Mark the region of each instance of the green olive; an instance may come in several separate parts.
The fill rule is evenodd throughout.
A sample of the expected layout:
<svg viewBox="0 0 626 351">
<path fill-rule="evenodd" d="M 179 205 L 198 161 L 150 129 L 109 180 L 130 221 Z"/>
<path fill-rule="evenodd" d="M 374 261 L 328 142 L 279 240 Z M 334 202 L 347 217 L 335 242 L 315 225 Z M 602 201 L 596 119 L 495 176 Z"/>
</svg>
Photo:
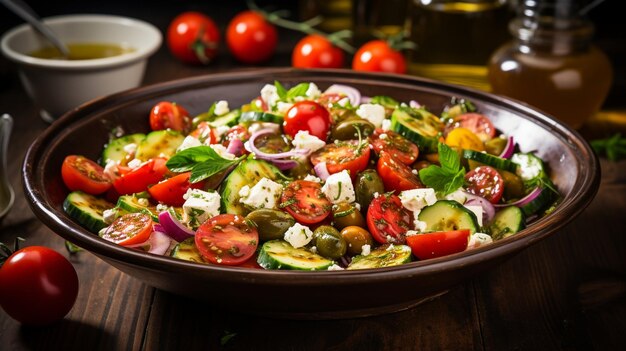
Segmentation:
<svg viewBox="0 0 626 351">
<path fill-rule="evenodd" d="M 517 199 L 524 197 L 524 186 L 523 182 L 521 178 L 515 174 L 504 170 L 498 170 L 502 177 L 504 184 L 504 196 L 506 200 Z"/>
<path fill-rule="evenodd" d="M 484 143 L 486 152 L 493 155 L 500 155 L 504 149 L 507 143 L 507 139 L 497 137 L 489 140 Z"/>
<path fill-rule="evenodd" d="M 315 229 L 313 236 L 315 245 L 318 253 L 322 256 L 332 259 L 338 259 L 347 253 L 347 244 L 337 229 L 331 226 L 323 225 Z"/>
<path fill-rule="evenodd" d="M 370 248 L 373 244 L 373 239 L 370 233 L 365 229 L 361 227 L 357 226 L 348 226 L 341 231 L 341 235 L 347 243 L 347 253 L 352 256 L 356 255 L 360 255 L 362 252 L 363 245 L 370 245 Z"/>
<path fill-rule="evenodd" d="M 358 117 L 355 112 L 355 110 L 344 108 L 335 107 L 331 107 L 330 110 L 334 123 L 336 124 L 347 119 L 352 118 L 358 118 Z"/>
<path fill-rule="evenodd" d="M 375 193 L 384 194 L 384 186 L 382 180 L 378 174 L 375 169 L 367 169 L 357 175 L 356 184 L 356 199 L 361 207 L 361 211 L 365 212 L 373 198 Z"/>
<path fill-rule="evenodd" d="M 308 175 L 313 173 L 311 172 L 313 168 L 311 164 L 312 163 L 307 160 L 303 160 L 305 161 L 303 162 L 298 161 L 298 163 L 295 167 L 291 168 L 288 172 L 288 174 L 291 178 L 298 179 L 303 179 Z"/>
<path fill-rule="evenodd" d="M 358 139 L 358 135 L 357 128 L 361 131 L 362 138 L 364 138 L 372 134 L 375 128 L 375 126 L 370 122 L 364 119 L 360 118 L 349 118 L 338 123 L 332 128 L 331 133 L 331 139 L 342 140 L 354 140 Z"/>
<path fill-rule="evenodd" d="M 334 226 L 340 230 L 346 227 L 351 226 L 360 226 L 364 227 L 366 224 L 362 214 L 358 211 L 354 205 L 344 202 L 343 202 L 333 206 L 333 220 Z"/>
<path fill-rule="evenodd" d="M 266 241 L 276 239 L 282 239 L 286 231 L 296 223 L 293 217 L 287 213 L 282 211 L 271 209 L 259 209 L 249 213 L 245 218 L 248 221 L 253 222 L 257 229 L 260 241 Z"/>
</svg>

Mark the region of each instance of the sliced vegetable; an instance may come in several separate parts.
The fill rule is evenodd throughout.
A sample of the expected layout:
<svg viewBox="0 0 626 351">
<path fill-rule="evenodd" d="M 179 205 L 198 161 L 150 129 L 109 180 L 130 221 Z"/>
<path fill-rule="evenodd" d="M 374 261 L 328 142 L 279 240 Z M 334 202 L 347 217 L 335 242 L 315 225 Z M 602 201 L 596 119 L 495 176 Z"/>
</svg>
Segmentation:
<svg viewBox="0 0 626 351">
<path fill-rule="evenodd" d="M 195 244 L 195 238 L 191 237 L 179 243 L 172 249 L 170 256 L 180 259 L 198 263 L 210 263 L 205 259 L 204 259 L 197 248 Z"/>
<path fill-rule="evenodd" d="M 468 229 L 471 234 L 477 232 L 479 228 L 476 216 L 473 212 L 469 210 L 457 202 L 452 200 L 440 200 L 433 204 L 422 209 L 418 216 L 419 220 L 426 223 L 426 231 L 434 231 L 438 232 L 453 231 L 464 229 Z"/>
<path fill-rule="evenodd" d="M 420 151 L 427 153 L 437 152 L 438 137 L 443 129 L 443 123 L 434 115 L 424 109 L 413 109 L 406 107 L 399 107 L 392 113 L 391 120 L 391 129 L 414 143 L 418 146 Z"/>
<path fill-rule="evenodd" d="M 483 152 L 472 150 L 463 150 L 463 157 L 469 160 L 474 160 L 485 165 L 515 173 L 518 168 L 517 164 L 507 159 L 492 155 Z"/>
<path fill-rule="evenodd" d="M 321 184 L 313 181 L 298 180 L 290 183 L 283 191 L 281 198 L 280 208 L 286 211 L 294 217 L 299 222 L 305 224 L 312 224 L 322 222 L 331 212 L 331 203 L 324 194 L 321 189 Z"/>
<path fill-rule="evenodd" d="M 92 232 L 97 232 L 106 227 L 103 216 L 104 211 L 114 208 L 114 205 L 103 199 L 80 191 L 70 192 L 64 201 L 63 206 L 64 211 L 81 225 Z"/>
<path fill-rule="evenodd" d="M 465 229 L 459 230 L 445 231 L 424 233 L 407 236 L 406 240 L 407 244 L 411 249 L 413 255 L 419 259 L 422 260 L 444 256 L 464 251 L 467 249 L 471 230 Z"/>
<path fill-rule="evenodd" d="M 146 242 L 149 238 L 153 230 L 153 222 L 150 216 L 144 213 L 132 213 L 130 214 L 126 214 L 118 218 L 107 228 L 100 232 L 101 237 L 107 240 L 123 246 L 132 246 Z"/>
<path fill-rule="evenodd" d="M 195 236 L 195 243 L 202 256 L 211 263 L 227 265 L 237 265 L 243 263 L 253 256 L 257 248 L 259 239 L 258 233 L 254 227 L 247 224 L 242 216 L 230 214 L 221 214 L 208 220 L 199 227 Z"/>
<path fill-rule="evenodd" d="M 195 235 L 194 231 L 183 224 L 169 211 L 164 211 L 159 214 L 159 224 L 163 227 L 163 232 L 176 241 L 181 242 Z"/>
<path fill-rule="evenodd" d="M 66 186 L 72 191 L 82 191 L 94 195 L 102 194 L 110 189 L 112 184 L 110 178 L 104 173 L 104 169 L 95 162 L 88 159 L 82 156 L 76 155 L 69 155 L 64 160 L 61 169 L 62 178 Z"/>
<path fill-rule="evenodd" d="M 392 194 L 377 195 L 372 201 L 367 212 L 367 224 L 369 231 L 377 242 L 383 244 L 389 243 L 396 244 L 401 244 L 405 243 L 405 234 L 410 229 L 413 222 L 413 217 L 410 211 L 403 207 L 399 197 Z"/>
<path fill-rule="evenodd" d="M 406 245 L 398 245 L 390 244 L 381 246 L 371 251 L 369 255 L 364 256 L 360 255 L 355 256 L 347 268 L 349 270 L 378 268 L 395 266 L 411 262 L 411 248 Z"/>
<path fill-rule="evenodd" d="M 112 161 L 119 162 L 120 165 L 126 165 L 131 160 L 130 156 L 134 155 L 134 151 L 136 151 L 136 147 L 145 139 L 146 135 L 142 133 L 135 133 L 112 139 L 105 147 L 102 156 L 102 164 L 103 166 Z"/>
<path fill-rule="evenodd" d="M 303 248 L 295 248 L 285 241 L 281 240 L 273 240 L 267 242 L 262 245 L 257 261 L 263 268 L 268 269 L 304 270 L 324 270 L 331 266 L 334 262 L 317 254 L 311 252 Z"/>
<path fill-rule="evenodd" d="M 496 213 L 494 218 L 487 228 L 494 241 L 502 239 L 517 233 L 525 228 L 525 217 L 523 211 L 519 208 L 515 206 L 509 206 L 500 210 Z"/>
</svg>

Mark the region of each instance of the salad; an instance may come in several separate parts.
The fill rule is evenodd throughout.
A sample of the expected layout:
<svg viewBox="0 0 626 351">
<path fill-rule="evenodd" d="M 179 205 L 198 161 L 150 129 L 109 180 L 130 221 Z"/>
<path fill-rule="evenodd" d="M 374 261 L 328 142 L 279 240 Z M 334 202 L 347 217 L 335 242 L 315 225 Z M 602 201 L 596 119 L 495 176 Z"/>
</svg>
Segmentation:
<svg viewBox="0 0 626 351">
<path fill-rule="evenodd" d="M 513 137 L 504 135 L 469 101 L 453 97 L 447 106 L 422 106 L 417 101 L 400 102 L 389 96 L 363 97 L 355 87 L 334 84 L 323 92 L 313 83 L 301 83 L 289 88 L 277 82 L 265 85 L 250 103 L 231 109 L 227 101 L 219 100 L 194 118 L 180 105 L 166 100 L 155 105 L 149 113 L 150 133 L 125 133 L 115 130 L 97 161 L 78 155 L 67 155 L 61 169 L 62 179 L 70 191 L 63 208 L 79 224 L 101 237 L 119 245 L 200 263 L 273 269 L 310 270 L 334 270 L 385 267 L 434 258 L 480 247 L 516 234 L 535 219 L 553 210 L 560 194 L 551 181 L 543 161 L 532 153 L 521 153 Z M 428 108 L 443 110 L 438 116 Z"/>
</svg>

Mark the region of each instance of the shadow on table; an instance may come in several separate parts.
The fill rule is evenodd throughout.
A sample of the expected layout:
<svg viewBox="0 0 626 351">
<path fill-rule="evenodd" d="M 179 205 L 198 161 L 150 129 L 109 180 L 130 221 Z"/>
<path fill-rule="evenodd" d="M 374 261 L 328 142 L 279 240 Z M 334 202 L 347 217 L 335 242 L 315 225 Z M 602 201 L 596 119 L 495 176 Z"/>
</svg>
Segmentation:
<svg viewBox="0 0 626 351">
<path fill-rule="evenodd" d="M 64 350 L 114 350 L 118 345 L 116 336 L 98 327 L 75 321 L 65 319 L 54 324 L 42 327 L 21 326 L 19 333 L 22 342 L 28 349 L 35 350 L 51 349 Z"/>
</svg>

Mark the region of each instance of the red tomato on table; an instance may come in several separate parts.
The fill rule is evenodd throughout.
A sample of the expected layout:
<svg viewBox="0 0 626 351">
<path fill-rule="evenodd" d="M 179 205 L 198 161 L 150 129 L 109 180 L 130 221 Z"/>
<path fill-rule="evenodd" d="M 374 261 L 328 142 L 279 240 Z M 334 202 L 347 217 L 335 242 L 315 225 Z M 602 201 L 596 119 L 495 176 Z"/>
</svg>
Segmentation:
<svg viewBox="0 0 626 351">
<path fill-rule="evenodd" d="M 322 162 L 326 162 L 326 167 L 330 175 L 338 173 L 344 170 L 348 170 L 353 180 L 358 173 L 362 171 L 367 167 L 369 160 L 371 151 L 367 143 L 359 148 L 359 141 L 354 140 L 337 143 L 330 143 L 311 154 L 310 161 L 314 166 Z"/>
<path fill-rule="evenodd" d="M 321 189 L 321 184 L 313 181 L 297 180 L 290 183 L 284 190 L 281 197 L 280 205 L 286 211 L 293 216 L 296 221 L 308 225 L 318 223 L 324 220 L 331 212 L 332 205 L 323 193 Z"/>
<path fill-rule="evenodd" d="M 412 224 L 413 216 L 411 212 L 402 206 L 401 200 L 398 196 L 391 194 L 380 194 L 373 199 L 368 208 L 367 217 L 367 225 L 370 232 L 375 240 L 382 244 L 390 243 L 395 244 L 405 244 L 405 235 Z"/>
<path fill-rule="evenodd" d="M 359 71 L 371 71 L 378 72 L 397 73 L 401 74 L 406 73 L 406 62 L 404 57 L 401 52 L 394 50 L 385 40 L 373 40 L 365 44 L 358 49 L 354 57 L 352 64 L 352 69 Z"/>
<path fill-rule="evenodd" d="M 188 134 L 192 127 L 192 119 L 186 109 L 180 105 L 170 102 L 164 102 L 160 102 L 153 107 L 150 113 L 150 123 L 151 129 L 155 131 L 158 130 L 170 129 L 182 132 L 184 134 Z"/>
<path fill-rule="evenodd" d="M 253 11 L 244 11 L 235 16 L 228 25 L 226 33 L 226 38 L 227 44 L 232 54 L 238 61 L 249 64 L 259 63 L 268 60 L 274 53 L 276 48 L 278 37 L 275 26 L 267 21 L 261 14 Z"/>
<path fill-rule="evenodd" d="M 426 233 L 408 236 L 406 238 L 406 244 L 411 248 L 413 255 L 421 260 L 449 255 L 466 250 L 469 240 L 470 233 L 469 229 L 462 229 L 462 230 Z"/>
<path fill-rule="evenodd" d="M 70 155 L 65 158 L 63 162 L 61 172 L 62 178 L 65 184 L 71 191 L 75 191 L 79 190 L 93 195 L 97 195 L 107 192 L 111 187 L 112 183 L 110 179 L 104 172 L 104 168 L 92 161 L 82 156 L 76 155 Z"/>
<path fill-rule="evenodd" d="M 204 258 L 213 263 L 228 265 L 238 265 L 244 263 L 253 256 L 257 248 L 259 239 L 257 230 L 246 223 L 244 217 L 231 214 L 220 214 L 208 220 L 198 228 L 195 237 L 195 243 L 199 251 Z"/>
<path fill-rule="evenodd" d="M 284 122 L 283 129 L 286 134 L 294 138 L 298 131 L 308 131 L 310 135 L 314 136 L 326 142 L 331 126 L 331 119 L 329 111 L 317 102 L 305 100 L 297 102 L 288 110 L 284 117 Z"/>
<path fill-rule="evenodd" d="M 292 66 L 299 68 L 342 68 L 344 61 L 344 55 L 342 50 L 332 44 L 329 40 L 322 36 L 313 34 L 306 36 L 297 43 L 292 53 Z"/>
<path fill-rule="evenodd" d="M 43 325 L 51 323 L 64 317 L 71 309 L 77 297 L 79 282 L 75 269 L 65 257 L 50 248 L 39 246 L 30 246 L 14 252 L 4 263 L 0 268 L 0 306 L 13 318 L 25 324 L 32 325 Z"/>
<path fill-rule="evenodd" d="M 217 50 L 220 36 L 218 28 L 215 23 L 210 17 L 198 12 L 186 12 L 177 16 L 170 24 L 167 31 L 167 44 L 172 54 L 183 62 L 195 64 L 208 64 L 217 54 Z"/>
</svg>

